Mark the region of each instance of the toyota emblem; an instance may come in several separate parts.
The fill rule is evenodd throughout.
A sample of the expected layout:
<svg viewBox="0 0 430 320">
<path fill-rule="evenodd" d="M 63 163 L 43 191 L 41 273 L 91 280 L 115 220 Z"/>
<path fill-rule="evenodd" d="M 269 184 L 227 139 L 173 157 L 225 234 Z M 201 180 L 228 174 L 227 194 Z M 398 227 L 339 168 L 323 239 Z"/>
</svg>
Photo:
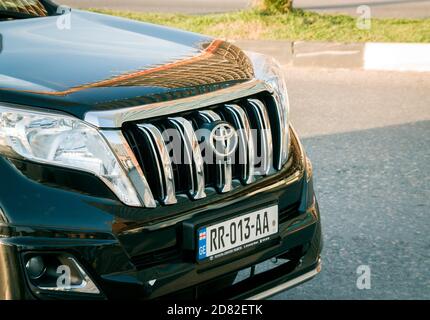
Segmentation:
<svg viewBox="0 0 430 320">
<path fill-rule="evenodd" d="M 209 140 L 209 144 L 214 154 L 218 157 L 227 158 L 233 155 L 236 150 L 238 146 L 238 134 L 233 126 L 226 122 L 217 122 L 213 128 L 210 133 Z"/>
</svg>

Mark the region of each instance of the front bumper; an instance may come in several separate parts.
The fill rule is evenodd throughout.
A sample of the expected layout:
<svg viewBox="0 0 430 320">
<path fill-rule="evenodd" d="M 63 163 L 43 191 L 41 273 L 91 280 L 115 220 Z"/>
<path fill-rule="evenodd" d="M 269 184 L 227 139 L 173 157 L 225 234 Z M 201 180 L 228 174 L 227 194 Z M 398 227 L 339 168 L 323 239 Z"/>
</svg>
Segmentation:
<svg viewBox="0 0 430 320">
<path fill-rule="evenodd" d="M 22 223 L 24 215 L 17 215 L 22 219 L 13 219 L 13 207 L 0 188 L 0 203 L 3 208 L 3 220 L 0 224 L 0 270 L 0 299 L 66 299 L 70 298 L 125 299 L 158 299 L 162 298 L 203 299 L 222 296 L 227 299 L 260 299 L 268 297 L 311 278 L 319 272 L 322 243 L 319 209 L 313 190 L 311 170 L 297 136 L 292 131 L 292 156 L 289 165 L 278 174 L 262 179 L 247 187 L 241 187 L 227 195 L 213 196 L 204 201 L 186 202 L 174 206 L 176 210 L 162 208 L 137 211 L 109 201 L 81 195 L 69 191 L 61 197 L 78 197 L 84 211 L 77 212 L 60 203 L 61 199 L 47 198 L 50 203 L 49 210 L 64 214 L 64 220 L 59 219 L 57 215 L 45 212 L 43 217 L 27 219 L 30 223 Z M 279 236 L 259 246 L 243 250 L 212 261 L 196 263 L 193 236 L 195 226 L 248 212 L 277 202 L 279 209 Z M 100 290 L 100 295 L 83 295 L 39 290 L 30 285 L 25 273 L 23 255 L 30 253 L 65 253 L 73 256 L 82 266 Z M 6 159 L 1 159 L 0 172 L 8 175 L 19 174 L 21 193 L 27 192 L 23 187 L 29 178 L 19 173 Z M 31 187 L 36 189 L 42 198 L 52 191 L 31 181 Z M 37 203 L 34 211 L 37 217 Z"/>
<path fill-rule="evenodd" d="M 310 280 L 321 272 L 322 266 L 321 259 L 319 259 L 316 264 L 311 266 L 308 271 L 301 270 L 302 272 L 294 274 L 290 274 L 288 278 L 290 280 L 284 279 L 279 279 L 279 284 L 272 287 L 268 289 L 255 294 L 247 298 L 250 300 L 260 300 L 268 298 L 276 294 L 284 291 L 291 288 Z"/>
</svg>

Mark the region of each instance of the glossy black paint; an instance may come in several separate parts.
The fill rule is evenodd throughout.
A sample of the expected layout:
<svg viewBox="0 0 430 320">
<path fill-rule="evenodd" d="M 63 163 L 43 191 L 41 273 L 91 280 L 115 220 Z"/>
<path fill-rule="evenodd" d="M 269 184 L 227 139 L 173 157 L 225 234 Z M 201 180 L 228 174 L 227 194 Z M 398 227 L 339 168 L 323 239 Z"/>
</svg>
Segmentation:
<svg viewBox="0 0 430 320">
<path fill-rule="evenodd" d="M 113 109 L 190 96 L 231 86 L 248 78 L 241 78 L 215 83 L 209 81 L 200 85 L 172 88 L 159 82 L 142 84 L 125 80 L 121 77 L 134 74 L 133 80 L 141 74 L 149 71 L 162 73 L 159 67 L 185 60 L 192 65 L 225 54 L 223 49 L 220 54 L 216 49 L 210 47 L 214 40 L 209 37 L 156 25 L 78 10 L 73 10 L 70 15 L 70 29 L 57 28 L 58 15 L 22 20 L 0 21 L 0 30 L 3 40 L 3 50 L 0 56 L 0 102 L 7 102 L 29 106 L 53 109 L 69 113 L 81 118 L 88 111 Z M 237 62 L 226 60 L 222 67 L 224 73 L 237 69 Z M 229 44 L 220 41 L 215 45 L 234 48 L 240 55 L 240 50 Z M 195 57 L 203 58 L 194 61 Z M 166 75 L 160 74 L 160 78 Z"/>
<path fill-rule="evenodd" d="M 315 198 L 311 179 L 308 175 L 304 153 L 294 133 L 290 163 L 277 174 L 263 178 L 248 186 L 239 186 L 227 194 L 218 194 L 213 190 L 206 190 L 209 197 L 193 202 L 184 196 L 175 206 L 161 206 L 155 209 L 125 207 L 95 176 L 82 172 L 0 157 L 0 299 L 39 299 L 77 298 L 73 296 L 37 291 L 30 287 L 24 272 L 24 254 L 37 252 L 64 252 L 72 255 L 82 264 L 101 291 L 99 298 L 131 298 L 146 299 L 179 296 L 183 298 L 206 298 L 208 292 L 215 294 L 223 293 L 223 297 L 243 298 L 303 273 L 316 266 L 322 248 L 319 212 Z M 38 108 L 62 111 L 81 118 L 90 110 L 103 110 L 190 96 L 234 85 L 253 75 L 245 58 L 239 67 L 245 76 L 217 83 L 208 82 L 198 87 L 172 87 L 162 82 L 150 86 L 145 82 L 119 85 L 124 74 L 150 71 L 165 76 L 165 67 L 177 68 L 176 60 L 195 66 L 207 59 L 220 59 L 218 49 L 228 51 L 242 57 L 243 53 L 229 44 L 203 36 L 163 27 L 80 11 L 73 11 L 71 30 L 59 30 L 56 26 L 57 16 L 33 19 L 0 22 L 0 32 L 3 37 L 4 49 L 0 56 L 0 101 Z M 193 234 L 198 226 L 260 208 L 273 203 L 278 203 L 281 215 L 279 236 L 259 247 L 244 250 L 210 262 L 196 263 Z M 284 266 L 232 287 L 228 286 L 237 271 L 274 257 L 286 257 L 291 261 Z M 238 66 L 227 59 L 222 70 L 234 73 Z M 215 291 L 213 283 L 226 283 Z M 158 279 L 154 285 L 148 284 L 151 279 Z M 55 4 L 50 9 L 55 13 Z"/>
</svg>

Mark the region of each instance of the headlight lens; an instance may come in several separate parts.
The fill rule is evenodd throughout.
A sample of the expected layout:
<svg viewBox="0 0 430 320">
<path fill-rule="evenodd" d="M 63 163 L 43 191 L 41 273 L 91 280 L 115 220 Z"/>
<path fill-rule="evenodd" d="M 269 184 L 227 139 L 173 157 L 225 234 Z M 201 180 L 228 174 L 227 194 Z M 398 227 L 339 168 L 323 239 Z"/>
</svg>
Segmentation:
<svg viewBox="0 0 430 320">
<path fill-rule="evenodd" d="M 114 154 L 98 131 L 81 120 L 72 117 L 0 106 L 0 153 L 10 157 L 27 159 L 37 162 L 86 171 L 94 174 L 104 181 L 107 186 L 116 194 L 121 201 L 128 205 L 135 206 L 140 206 L 140 202 L 135 190 Z"/>
<path fill-rule="evenodd" d="M 261 54 L 253 52 L 246 52 L 253 64 L 255 75 L 257 79 L 264 81 L 270 86 L 273 92 L 273 95 L 277 103 L 281 133 L 281 146 L 279 164 L 278 170 L 287 162 L 290 142 L 289 131 L 289 102 L 286 83 L 284 73 L 281 66 L 274 58 Z"/>
</svg>

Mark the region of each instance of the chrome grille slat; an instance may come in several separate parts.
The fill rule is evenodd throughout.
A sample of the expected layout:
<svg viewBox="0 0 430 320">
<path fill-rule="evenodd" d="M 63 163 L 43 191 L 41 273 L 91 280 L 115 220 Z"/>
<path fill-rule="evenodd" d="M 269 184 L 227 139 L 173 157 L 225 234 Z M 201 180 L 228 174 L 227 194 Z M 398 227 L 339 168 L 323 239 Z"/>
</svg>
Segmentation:
<svg viewBox="0 0 430 320">
<path fill-rule="evenodd" d="M 206 197 L 205 188 L 205 181 L 203 160 L 199 144 L 192 125 L 190 121 L 182 117 L 169 118 L 169 122 L 177 129 L 181 136 L 184 154 L 184 161 L 189 169 L 191 185 L 189 191 L 191 198 L 195 200 Z"/>
<path fill-rule="evenodd" d="M 162 134 L 159 129 L 155 126 L 151 124 L 143 124 L 137 126 L 147 138 L 150 142 L 150 146 L 156 166 L 158 170 L 158 186 L 160 189 L 160 200 L 164 205 L 169 205 L 177 203 L 175 192 L 175 188 L 172 165 L 170 159 L 168 151 L 163 138 Z"/>
<path fill-rule="evenodd" d="M 203 110 L 198 112 L 198 114 L 204 118 L 207 122 L 211 122 L 220 121 L 222 120 L 220 116 L 215 112 L 211 110 Z"/>
<path fill-rule="evenodd" d="M 221 161 L 217 160 L 216 167 L 216 188 L 218 192 L 223 193 L 228 192 L 232 190 L 232 167 L 231 160 L 229 159 L 226 161 Z M 222 121 L 221 117 L 215 112 L 211 110 L 203 110 L 198 113 L 200 117 L 204 119 L 205 122 L 209 123 L 218 121 Z"/>
<path fill-rule="evenodd" d="M 278 142 L 277 150 L 279 150 L 279 154 L 275 164 L 277 170 L 281 170 L 283 161 L 288 155 L 287 149 L 285 147 L 288 143 L 288 133 L 287 135 L 289 129 L 287 125 L 287 121 L 286 116 L 283 112 L 281 106 L 280 96 L 273 92 L 273 97 L 275 101 L 276 113 L 279 126 Z"/>
<path fill-rule="evenodd" d="M 266 106 L 260 100 L 256 99 L 248 99 L 250 106 L 254 109 L 256 116 L 258 129 L 261 137 L 260 140 L 261 141 L 260 146 L 261 154 L 259 155 L 261 160 L 258 170 L 258 173 L 262 175 L 267 175 L 270 171 L 273 164 L 273 147 L 271 127 L 269 117 Z"/>
<path fill-rule="evenodd" d="M 109 143 L 109 144 L 118 158 L 121 164 L 125 170 L 131 182 L 135 188 L 142 204 L 148 208 L 155 208 L 157 205 L 152 193 L 151 189 L 144 175 L 139 163 L 121 131 L 111 130 L 102 130 L 101 133 Z"/>
<path fill-rule="evenodd" d="M 251 128 L 248 117 L 245 112 L 243 108 L 236 104 L 229 104 L 225 105 L 225 109 L 231 116 L 234 122 L 235 127 L 238 131 L 239 141 L 239 158 L 240 164 L 242 168 L 241 177 L 242 183 L 249 184 L 255 181 L 254 170 L 255 158 L 254 147 L 254 143 L 252 135 Z"/>
<path fill-rule="evenodd" d="M 193 109 L 177 110 L 174 115 L 156 117 L 139 121 L 129 122 L 124 129 L 124 136 L 130 144 L 138 161 L 134 161 L 144 169 L 136 171 L 133 180 L 140 177 L 143 181 L 140 187 L 139 196 L 146 198 L 142 202 L 147 207 L 154 207 L 157 203 L 155 199 L 162 205 L 173 205 L 186 194 L 192 200 L 204 198 L 212 187 L 219 195 L 239 187 L 238 181 L 243 185 L 251 184 L 260 176 L 270 175 L 280 170 L 283 153 L 282 147 L 286 140 L 283 114 L 280 114 L 279 99 L 273 92 L 263 90 L 259 93 L 237 98 L 229 99 L 213 104 L 195 105 Z M 236 129 L 237 150 L 224 157 L 214 150 L 213 141 L 216 128 L 224 124 Z M 208 132 L 200 129 L 213 130 Z"/>
</svg>

